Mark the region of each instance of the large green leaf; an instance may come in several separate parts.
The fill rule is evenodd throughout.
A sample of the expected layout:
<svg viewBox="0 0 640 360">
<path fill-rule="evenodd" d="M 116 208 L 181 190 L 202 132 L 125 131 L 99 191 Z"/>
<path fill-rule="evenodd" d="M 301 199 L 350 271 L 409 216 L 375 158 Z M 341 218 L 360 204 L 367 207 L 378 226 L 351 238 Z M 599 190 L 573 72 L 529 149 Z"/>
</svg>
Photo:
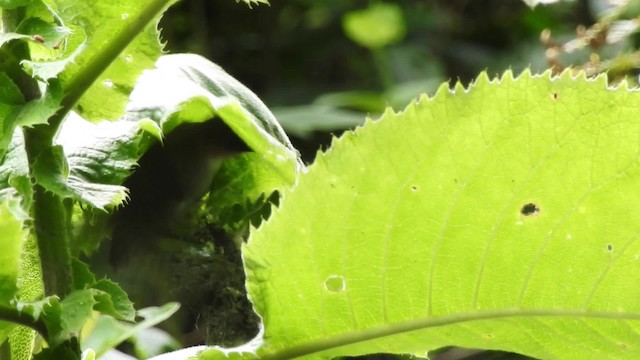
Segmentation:
<svg viewBox="0 0 640 360">
<path fill-rule="evenodd" d="M 265 325 L 264 345 L 257 350 L 257 356 L 264 359 L 327 358 L 375 353 L 408 353 L 424 356 L 428 351 L 449 345 L 516 352 L 543 359 L 640 359 L 640 222 L 640 186 L 640 124 L 638 120 L 639 92 L 608 88 L 603 76 L 593 81 L 565 73 L 559 77 L 523 75 L 515 80 L 509 72 L 500 80 L 492 81 L 483 73 L 470 89 L 441 87 L 434 98 L 423 97 L 400 114 L 389 113 L 336 141 L 331 150 L 321 155 L 292 191 L 285 193 L 282 205 L 264 226 L 254 232 L 244 252 L 249 294 Z M 201 357 L 219 358 L 223 352 L 212 350 Z M 246 353 L 235 357 L 256 357 Z"/>
</svg>

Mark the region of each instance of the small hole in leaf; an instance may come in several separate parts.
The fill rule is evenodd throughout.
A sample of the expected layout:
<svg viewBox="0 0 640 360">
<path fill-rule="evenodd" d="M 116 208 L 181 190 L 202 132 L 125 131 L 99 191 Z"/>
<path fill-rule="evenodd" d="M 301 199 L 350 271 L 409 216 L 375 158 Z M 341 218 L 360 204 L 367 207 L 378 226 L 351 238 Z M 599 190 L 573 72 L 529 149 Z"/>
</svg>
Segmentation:
<svg viewBox="0 0 640 360">
<path fill-rule="evenodd" d="M 346 287 L 345 281 L 343 277 L 339 275 L 331 275 L 326 279 L 324 284 L 326 289 L 330 292 L 334 293 L 338 293 L 343 291 L 347 288 Z"/>
<path fill-rule="evenodd" d="M 607 246 L 607 250 L 608 252 L 612 252 L 613 250 L 614 249 L 612 244 L 608 244 Z"/>
<path fill-rule="evenodd" d="M 112 88 L 114 84 L 113 83 L 111 80 L 107 79 L 106 78 L 103 82 L 104 85 L 109 88 Z"/>
<path fill-rule="evenodd" d="M 521 214 L 525 216 L 530 216 L 538 214 L 540 210 L 536 204 L 532 203 L 528 203 L 523 206 L 521 210 Z"/>
</svg>

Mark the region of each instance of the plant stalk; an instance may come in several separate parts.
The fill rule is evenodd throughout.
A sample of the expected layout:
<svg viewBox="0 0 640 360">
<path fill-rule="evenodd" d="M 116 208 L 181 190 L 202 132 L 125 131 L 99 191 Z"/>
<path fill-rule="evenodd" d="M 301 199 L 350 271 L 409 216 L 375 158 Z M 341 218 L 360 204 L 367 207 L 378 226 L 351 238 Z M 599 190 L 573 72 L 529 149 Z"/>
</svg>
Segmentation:
<svg viewBox="0 0 640 360">
<path fill-rule="evenodd" d="M 0 320 L 9 322 L 25 326 L 30 328 L 36 331 L 46 339 L 48 334 L 48 330 L 43 322 L 38 320 L 30 314 L 26 312 L 22 312 L 18 310 L 14 307 L 7 307 L 3 305 L 0 305 Z"/>
<path fill-rule="evenodd" d="M 34 189 L 34 199 L 31 211 L 42 267 L 42 273 L 45 295 L 58 295 L 62 297 L 70 292 L 72 280 L 71 271 L 71 260 L 69 252 L 69 233 L 65 214 L 65 210 L 62 206 L 62 199 L 54 194 L 48 192 L 41 186 L 36 183 L 33 174 L 30 174 Z M 24 72 L 20 65 L 21 60 L 30 59 L 29 47 L 24 41 L 13 41 L 10 48 L 11 62 L 8 66 L 8 72 L 12 79 L 20 89 L 26 102 L 40 98 L 41 96 L 37 81 Z M 46 125 L 39 125 L 31 128 L 24 128 L 25 146 L 30 167 L 32 170 L 38 155 L 52 146 L 55 129 Z M 2 14 L 4 31 L 9 32 L 14 31 L 25 16 L 25 10 L 22 6 L 11 10 L 4 9 Z"/>
</svg>

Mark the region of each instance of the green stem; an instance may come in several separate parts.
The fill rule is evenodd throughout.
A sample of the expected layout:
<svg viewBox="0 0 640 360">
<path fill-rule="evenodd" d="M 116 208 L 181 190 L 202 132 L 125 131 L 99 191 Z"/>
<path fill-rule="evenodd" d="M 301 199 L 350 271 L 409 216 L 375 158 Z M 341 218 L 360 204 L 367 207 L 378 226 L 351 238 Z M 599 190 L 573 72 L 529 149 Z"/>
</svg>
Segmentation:
<svg viewBox="0 0 640 360">
<path fill-rule="evenodd" d="M 4 305 L 0 305 L 0 320 L 9 322 L 25 326 L 35 330 L 46 339 L 48 334 L 48 330 L 43 322 L 38 320 L 30 314 L 26 312 L 22 312 L 13 307 L 8 307 Z"/>
<path fill-rule="evenodd" d="M 34 184 L 34 195 L 31 212 L 39 251 L 45 296 L 56 295 L 63 297 L 72 291 L 72 282 L 70 244 L 70 232 L 67 211 L 60 196 L 50 192 L 36 182 L 33 174 L 30 175 Z M 33 169 L 39 155 L 46 151 L 52 146 L 54 134 L 54 128 L 48 125 L 38 125 L 30 128 L 23 128 L 26 151 L 30 169 Z"/>
<path fill-rule="evenodd" d="M 31 211 L 41 261 L 45 295 L 58 295 L 62 297 L 71 291 L 71 260 L 69 252 L 69 233 L 65 214 L 65 210 L 62 206 L 62 199 L 46 190 L 39 185 L 34 184 L 34 199 Z M 20 89 L 26 101 L 34 100 L 41 97 L 37 81 L 24 72 L 19 64 L 22 59 L 30 59 L 28 45 L 22 41 L 14 41 L 9 47 L 7 70 L 12 79 Z M 25 146 L 30 167 L 32 170 L 38 155 L 52 146 L 55 128 L 47 125 L 40 125 L 29 128 L 24 128 Z M 20 7 L 12 10 L 3 10 L 2 16 L 4 31 L 14 31 L 25 16 L 25 9 Z M 34 177 L 31 173 L 32 182 L 36 183 Z"/>
<path fill-rule="evenodd" d="M 96 53 L 67 85 L 65 89 L 67 93 L 62 101 L 62 108 L 51 118 L 49 124 L 57 128 L 62 120 L 82 96 L 104 71 L 135 38 L 140 33 L 151 23 L 151 21 L 164 12 L 175 0 L 149 0 L 140 13 L 134 16 L 130 16 L 125 20 L 121 31 L 102 47 L 100 51 Z"/>
<path fill-rule="evenodd" d="M 384 90 L 387 91 L 393 87 L 394 83 L 393 76 L 389 62 L 386 54 L 384 48 L 378 48 L 374 49 L 371 49 L 373 56 L 376 69 Z"/>
</svg>

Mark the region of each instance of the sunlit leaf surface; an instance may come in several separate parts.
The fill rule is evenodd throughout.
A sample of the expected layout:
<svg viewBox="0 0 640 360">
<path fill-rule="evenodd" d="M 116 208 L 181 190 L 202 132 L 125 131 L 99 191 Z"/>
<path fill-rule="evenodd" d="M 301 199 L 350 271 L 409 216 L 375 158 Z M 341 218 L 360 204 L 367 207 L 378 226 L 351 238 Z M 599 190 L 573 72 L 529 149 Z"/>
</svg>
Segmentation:
<svg viewBox="0 0 640 360">
<path fill-rule="evenodd" d="M 506 350 L 544 359 L 640 359 L 640 286 L 635 285 L 640 274 L 640 209 L 637 199 L 640 194 L 640 123 L 637 116 L 640 99 L 637 91 L 607 88 L 605 79 L 588 80 L 565 73 L 560 78 L 524 74 L 515 80 L 509 72 L 500 80 L 491 81 L 484 74 L 467 90 L 458 85 L 452 92 L 444 85 L 433 98 L 424 97 L 397 115 L 391 112 L 336 141 L 299 180 L 297 188 L 284 194 L 282 205 L 264 226 L 254 232 L 244 253 L 249 293 L 265 325 L 264 345 L 256 352 L 261 358 L 280 359 L 296 357 L 329 358 L 376 353 L 409 353 L 421 356 L 443 346 Z M 221 353 L 212 349 L 204 358 L 217 358 Z"/>
</svg>

